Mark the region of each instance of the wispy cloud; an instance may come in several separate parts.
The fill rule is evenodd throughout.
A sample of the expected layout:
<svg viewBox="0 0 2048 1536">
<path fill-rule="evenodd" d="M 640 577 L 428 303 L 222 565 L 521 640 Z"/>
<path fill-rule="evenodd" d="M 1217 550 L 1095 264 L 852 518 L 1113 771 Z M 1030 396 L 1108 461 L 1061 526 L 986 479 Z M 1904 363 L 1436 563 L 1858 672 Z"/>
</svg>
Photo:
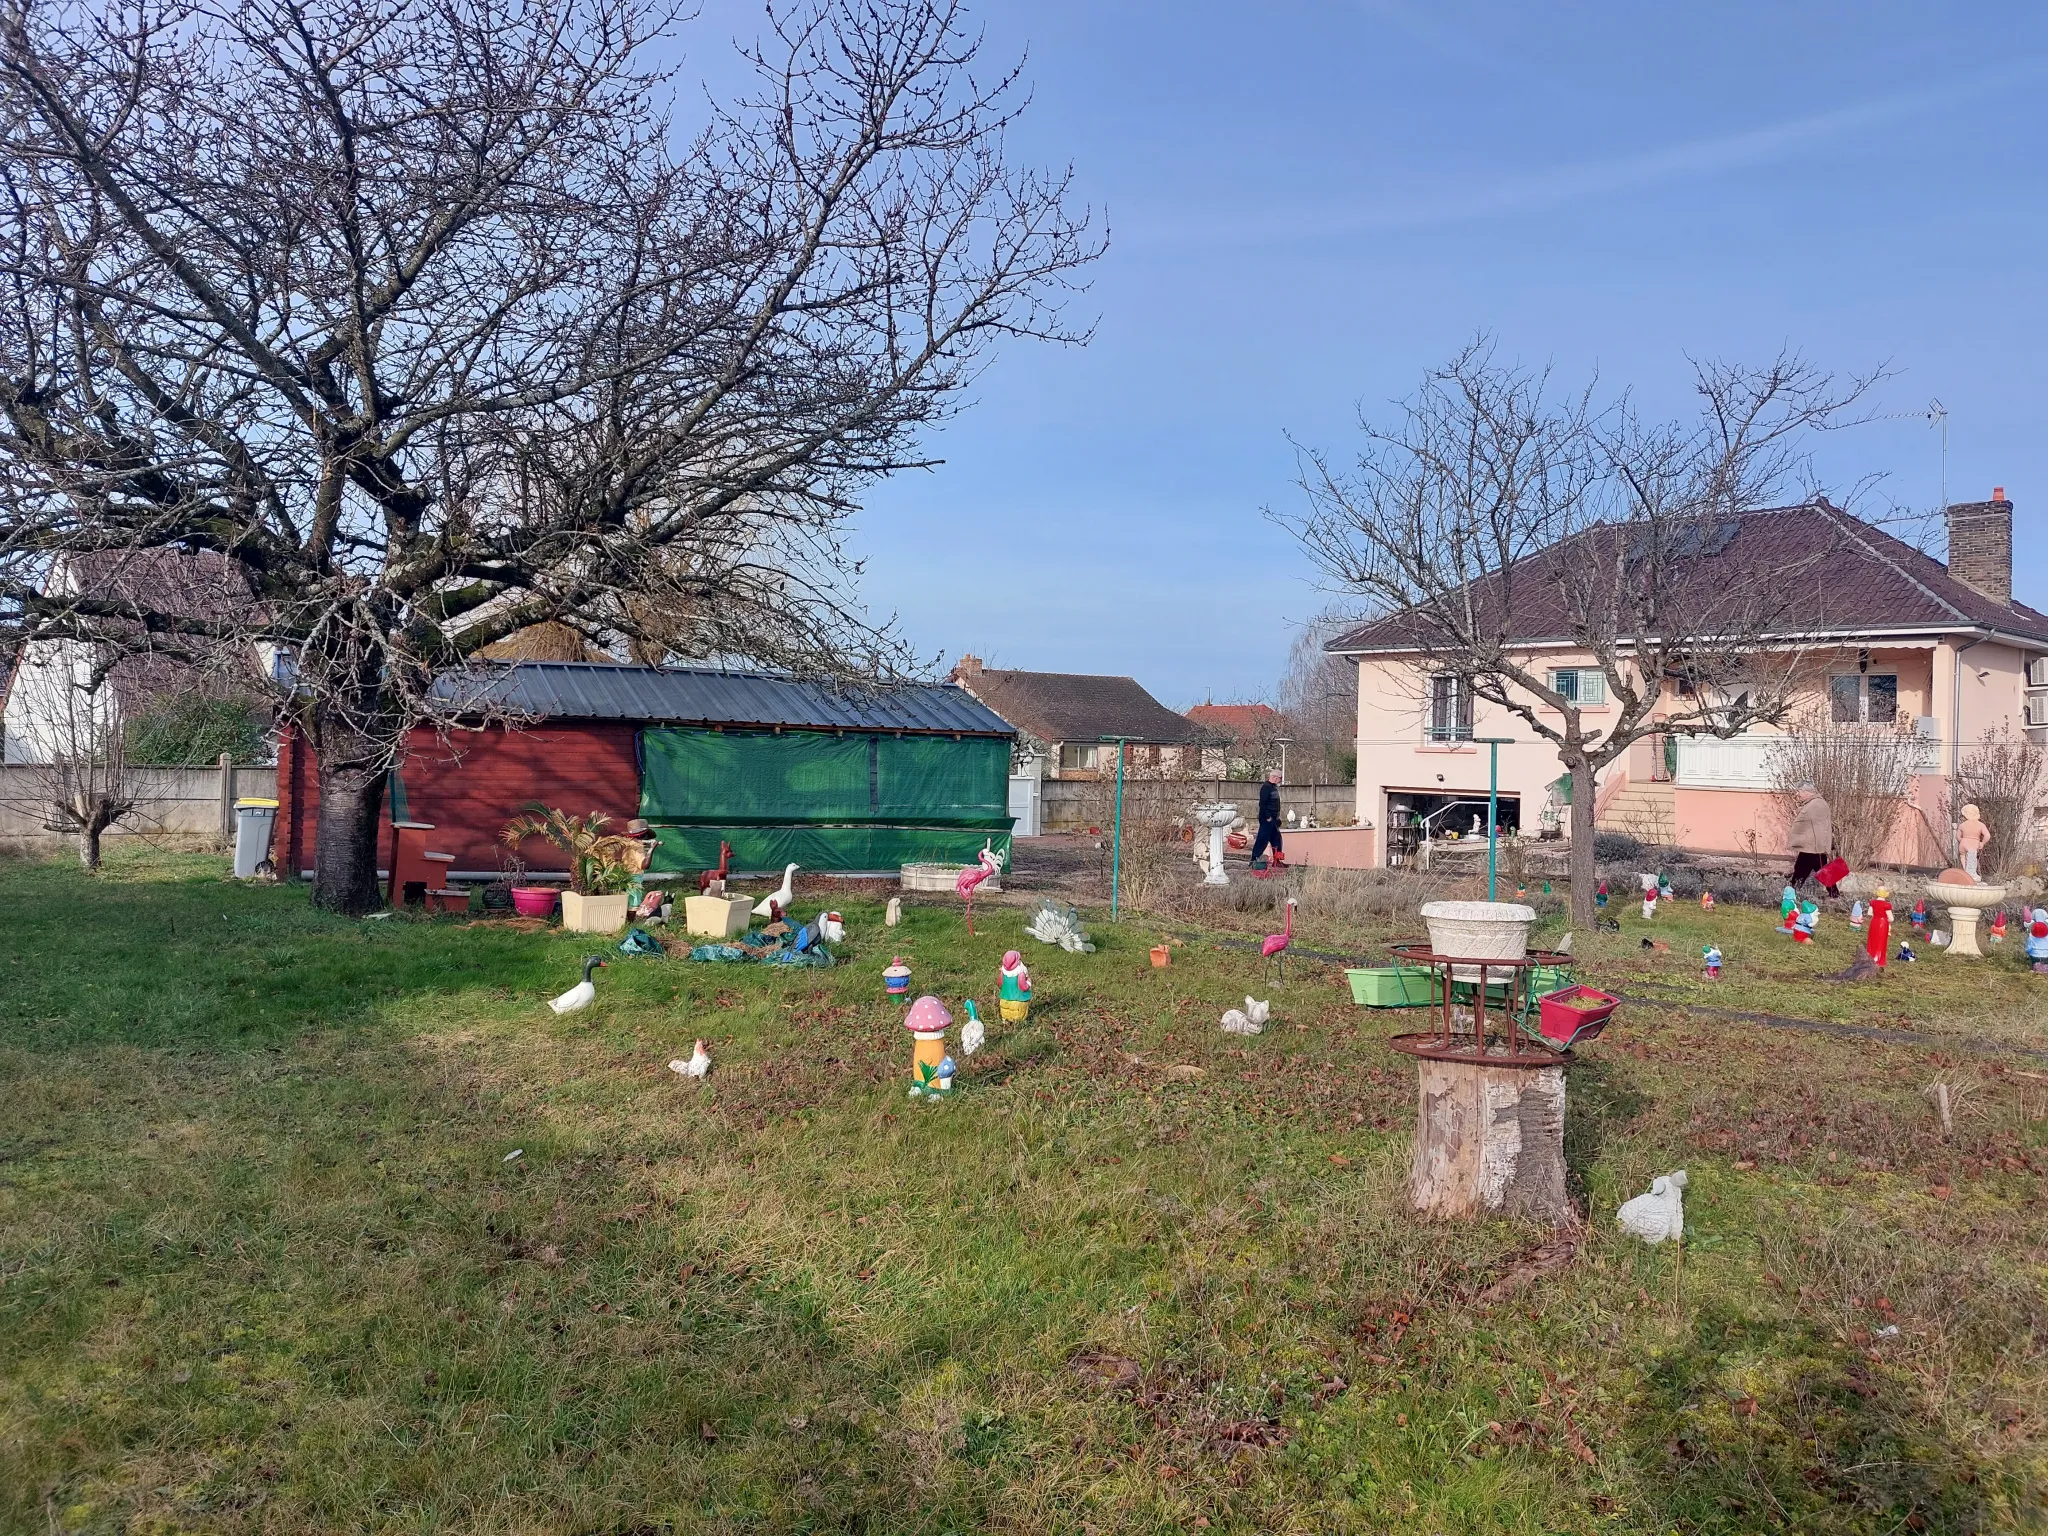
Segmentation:
<svg viewBox="0 0 2048 1536">
<path fill-rule="evenodd" d="M 1493 182 L 1449 188 L 1437 195 L 1334 208 L 1277 209 L 1210 220 L 1130 221 L 1125 234 L 1141 244 L 1164 239 L 1202 243 L 1266 243 L 1310 239 L 1325 235 L 1425 229 L 1539 211 L 1783 161 L 1825 144 L 1995 92 L 2048 73 L 2048 61 L 2032 60 L 1975 78 L 1816 112 L 1729 134 L 1711 136 L 1599 160 L 1553 167 Z"/>
</svg>

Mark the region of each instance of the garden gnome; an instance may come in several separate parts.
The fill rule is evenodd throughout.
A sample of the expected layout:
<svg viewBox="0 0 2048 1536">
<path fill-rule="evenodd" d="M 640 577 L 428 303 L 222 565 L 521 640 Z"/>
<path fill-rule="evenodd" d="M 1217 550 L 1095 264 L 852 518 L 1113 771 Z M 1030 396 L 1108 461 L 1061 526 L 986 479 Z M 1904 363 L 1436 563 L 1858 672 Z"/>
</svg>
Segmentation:
<svg viewBox="0 0 2048 1536">
<path fill-rule="evenodd" d="M 1899 963 L 1913 963 L 1917 962 L 1917 956 L 1911 947 L 1910 943 L 1902 942 L 1896 957 Z"/>
<path fill-rule="evenodd" d="M 1717 946 L 1710 944 L 1703 948 L 1703 964 L 1704 980 L 1720 980 L 1723 961 L 1722 953 Z"/>
<path fill-rule="evenodd" d="M 1923 897 L 1917 900 L 1909 915 L 1910 923 L 1914 931 L 1924 931 L 1927 927 L 1930 920 L 1925 898 Z"/>
<path fill-rule="evenodd" d="M 1645 889 L 1642 898 L 1642 914 L 1645 920 L 1654 920 L 1658 896 L 1656 889 L 1652 886 Z"/>
<path fill-rule="evenodd" d="M 1809 900 L 1802 904 L 1795 919 L 1794 933 L 1795 943 L 1810 944 L 1813 940 L 1819 914 L 1819 909 L 1816 902 Z"/>
<path fill-rule="evenodd" d="M 1669 902 L 1674 899 L 1674 892 L 1669 880 L 1668 875 L 1660 874 L 1658 878 L 1658 895 L 1660 900 Z"/>
<path fill-rule="evenodd" d="M 1963 868 L 1974 882 L 1980 879 L 1979 856 L 1991 839 L 1991 828 L 1982 820 L 1979 806 L 1967 803 L 1962 810 L 1962 818 L 1957 835 Z"/>
<path fill-rule="evenodd" d="M 1869 932 L 1866 944 L 1866 953 L 1880 970 L 1886 966 L 1887 960 L 1892 909 L 1887 888 L 1879 886 L 1869 907 Z"/>
<path fill-rule="evenodd" d="M 1001 1016 L 1006 1023 L 1016 1024 L 1024 1022 L 1028 1018 L 1032 992 L 1031 978 L 1019 952 L 1012 950 L 1003 955 L 1000 972 L 999 1007 Z"/>
<path fill-rule="evenodd" d="M 2032 912 L 2026 930 L 2025 951 L 2035 973 L 2048 974 L 2048 908 L 2036 907 Z"/>
<path fill-rule="evenodd" d="M 1715 906 L 1715 899 L 1711 890 L 1703 890 L 1700 899 L 1700 904 L 1702 911 L 1713 911 Z"/>
<path fill-rule="evenodd" d="M 1849 924 L 1852 928 L 1862 929 L 1865 918 L 1865 907 L 1860 898 L 1853 902 L 1848 919 Z"/>
<path fill-rule="evenodd" d="M 1796 890 L 1789 884 L 1782 889 L 1780 901 L 1781 919 L 1780 928 L 1787 932 L 1792 930 L 1799 902 Z"/>
<path fill-rule="evenodd" d="M 1598 885 L 1595 898 L 1597 909 L 1604 909 L 1608 902 L 1609 892 L 1607 883 L 1603 878 Z"/>
<path fill-rule="evenodd" d="M 1995 914 L 1988 934 L 1989 942 L 1996 944 L 2003 943 L 2007 934 L 2007 914 L 2001 907 Z"/>
</svg>

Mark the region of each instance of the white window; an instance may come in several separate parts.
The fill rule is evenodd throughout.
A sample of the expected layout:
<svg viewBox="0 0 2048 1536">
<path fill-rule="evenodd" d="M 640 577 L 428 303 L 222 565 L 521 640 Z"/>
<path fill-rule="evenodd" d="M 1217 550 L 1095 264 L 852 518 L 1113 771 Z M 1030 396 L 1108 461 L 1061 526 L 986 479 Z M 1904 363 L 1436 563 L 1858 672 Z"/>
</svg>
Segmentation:
<svg viewBox="0 0 2048 1536">
<path fill-rule="evenodd" d="M 1469 685 L 1455 676 L 1438 676 L 1431 679 L 1430 710 L 1427 729 L 1427 738 L 1433 742 L 1469 740 L 1473 732 L 1473 703 Z"/>
<path fill-rule="evenodd" d="M 1598 668 L 1554 669 L 1550 675 L 1551 689 L 1569 702 L 1584 706 L 1606 705 L 1607 699 L 1606 675 Z"/>
<path fill-rule="evenodd" d="M 1871 673 L 1867 674 L 1841 674 L 1830 679 L 1829 691 L 1831 720 L 1838 724 L 1895 724 L 1898 717 L 1898 678 L 1896 674 Z"/>
<path fill-rule="evenodd" d="M 1094 744 L 1062 743 L 1060 747 L 1060 767 L 1064 770 L 1095 770 L 1099 769 L 1101 748 Z"/>
</svg>

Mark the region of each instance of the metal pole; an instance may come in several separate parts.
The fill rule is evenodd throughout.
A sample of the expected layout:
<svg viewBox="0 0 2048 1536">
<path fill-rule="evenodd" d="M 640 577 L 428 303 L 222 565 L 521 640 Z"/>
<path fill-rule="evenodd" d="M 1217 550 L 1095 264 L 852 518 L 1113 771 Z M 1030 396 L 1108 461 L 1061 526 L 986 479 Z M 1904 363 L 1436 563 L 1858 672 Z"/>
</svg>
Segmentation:
<svg viewBox="0 0 2048 1536">
<path fill-rule="evenodd" d="M 1488 835 L 1488 902 L 1496 900 L 1497 846 L 1497 792 L 1498 742 L 1490 742 L 1489 794 L 1487 831 Z"/>
<path fill-rule="evenodd" d="M 1113 836 L 1112 903 L 1111 917 L 1113 923 L 1119 920 L 1121 828 L 1125 771 L 1125 738 L 1116 738 L 1117 760 Z"/>
<path fill-rule="evenodd" d="M 1515 743 L 1513 738 L 1475 738 L 1476 743 L 1489 745 L 1489 789 L 1487 827 L 1488 848 L 1487 865 L 1489 902 L 1496 899 L 1497 877 L 1498 747 Z"/>
</svg>

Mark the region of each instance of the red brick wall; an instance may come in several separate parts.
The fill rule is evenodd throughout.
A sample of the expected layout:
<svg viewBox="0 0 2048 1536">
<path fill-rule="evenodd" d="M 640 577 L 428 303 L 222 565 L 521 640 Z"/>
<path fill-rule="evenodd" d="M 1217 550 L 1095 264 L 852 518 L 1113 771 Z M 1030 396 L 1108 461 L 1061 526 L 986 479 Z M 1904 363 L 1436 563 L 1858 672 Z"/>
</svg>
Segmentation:
<svg viewBox="0 0 2048 1536">
<path fill-rule="evenodd" d="M 403 769 L 408 819 L 435 825 L 429 848 L 455 854 L 455 871 L 488 871 L 498 868 L 502 847 L 497 838 L 505 822 L 534 800 L 579 815 L 595 810 L 612 817 L 620 832 L 639 809 L 639 772 L 635 750 L 636 727 L 626 724 L 580 722 L 511 731 L 498 727 L 450 733 L 445 742 L 425 727 L 412 733 Z M 316 841 L 318 804 L 317 773 L 311 755 L 294 730 L 280 743 L 278 773 L 279 827 L 284 843 L 280 872 L 311 869 Z M 538 841 L 525 844 L 518 855 L 534 870 L 562 870 L 566 860 Z M 388 863 L 388 838 L 382 861 Z"/>
</svg>

